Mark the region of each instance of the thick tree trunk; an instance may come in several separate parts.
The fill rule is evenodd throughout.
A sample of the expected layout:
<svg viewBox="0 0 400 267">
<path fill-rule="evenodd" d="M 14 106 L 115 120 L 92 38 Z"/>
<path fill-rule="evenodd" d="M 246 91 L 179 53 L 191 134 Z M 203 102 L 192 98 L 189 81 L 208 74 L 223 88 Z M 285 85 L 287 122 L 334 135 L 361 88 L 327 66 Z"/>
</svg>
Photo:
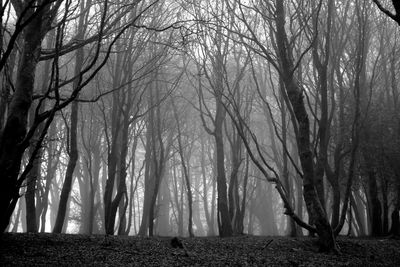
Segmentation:
<svg viewBox="0 0 400 267">
<path fill-rule="evenodd" d="M 19 186 L 17 183 L 17 178 L 19 174 L 22 156 L 26 148 L 26 144 L 21 144 L 25 137 L 26 132 L 28 112 L 31 105 L 34 86 L 36 68 L 40 54 L 41 48 L 41 42 L 45 31 L 42 27 L 42 15 L 37 15 L 27 26 L 24 31 L 19 66 L 18 66 L 15 89 L 9 108 L 8 116 L 6 120 L 5 125 L 0 134 L 0 172 L 1 176 L 0 199 L 0 231 L 3 232 L 7 227 L 12 213 L 19 197 Z"/>
<path fill-rule="evenodd" d="M 360 208 L 357 203 L 355 198 L 354 197 L 352 193 L 350 196 L 351 205 L 354 212 L 355 218 L 354 218 L 356 221 L 359 229 L 358 230 L 358 236 L 365 236 L 364 218 L 361 213 L 360 210 Z"/>
<path fill-rule="evenodd" d="M 333 183 L 331 183 L 332 189 L 332 215 L 331 222 L 332 228 L 336 228 L 337 227 L 339 223 L 340 209 L 340 188 L 338 183 L 335 179 Z"/>
<path fill-rule="evenodd" d="M 224 237 L 231 236 L 233 232 L 232 230 L 232 226 L 229 214 L 228 206 L 227 189 L 225 167 L 225 158 L 224 151 L 223 134 L 222 127 L 225 116 L 224 108 L 222 105 L 222 94 L 217 99 L 214 136 L 216 147 L 217 181 L 217 186 L 218 196 L 217 200 L 218 214 L 218 220 L 219 236 Z M 218 90 L 222 90 L 219 87 Z"/>
<path fill-rule="evenodd" d="M 167 236 L 171 235 L 170 228 L 170 209 L 171 195 L 169 186 L 169 182 L 173 182 L 171 181 L 169 171 L 162 180 L 160 186 L 160 192 L 157 205 L 158 205 L 159 209 L 157 220 L 157 235 L 163 236 Z M 168 170 L 169 164 L 166 169 Z"/>
</svg>

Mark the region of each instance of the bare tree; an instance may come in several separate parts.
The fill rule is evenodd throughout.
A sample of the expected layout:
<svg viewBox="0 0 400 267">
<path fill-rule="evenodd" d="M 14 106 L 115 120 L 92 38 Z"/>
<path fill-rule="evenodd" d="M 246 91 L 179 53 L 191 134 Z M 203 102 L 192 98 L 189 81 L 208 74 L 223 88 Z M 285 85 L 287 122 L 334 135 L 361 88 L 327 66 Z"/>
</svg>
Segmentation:
<svg viewBox="0 0 400 267">
<path fill-rule="evenodd" d="M 18 196 L 19 188 L 17 179 L 20 169 L 20 165 L 22 157 L 27 145 L 25 140 L 28 112 L 31 105 L 34 86 L 36 66 L 39 60 L 42 40 L 50 29 L 55 18 L 62 1 L 55 1 L 40 0 L 27 2 L 21 1 L 13 1 L 13 6 L 16 12 L 18 22 L 22 23 L 26 25 L 21 31 L 22 45 L 23 43 L 21 58 L 18 66 L 15 90 L 10 103 L 8 115 L 4 126 L 1 131 L 0 144 L 0 172 L 3 178 L 3 185 L 0 194 L 0 210 L 1 218 L 0 223 L 1 231 L 5 230 L 15 206 L 15 197 Z M 2 62 L 6 60 L 5 54 L 2 58 Z"/>
</svg>

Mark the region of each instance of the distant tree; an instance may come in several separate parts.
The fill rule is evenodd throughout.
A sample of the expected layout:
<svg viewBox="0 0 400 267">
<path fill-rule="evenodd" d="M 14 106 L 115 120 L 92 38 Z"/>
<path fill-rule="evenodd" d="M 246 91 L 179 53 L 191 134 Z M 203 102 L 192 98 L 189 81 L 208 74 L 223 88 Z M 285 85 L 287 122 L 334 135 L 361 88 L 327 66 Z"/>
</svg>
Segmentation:
<svg viewBox="0 0 400 267">
<path fill-rule="evenodd" d="M 114 4 L 107 1 L 96 3 L 99 12 L 91 13 L 97 20 L 90 22 L 99 27 L 90 32 L 91 36 L 84 39 L 72 38 L 68 43 L 63 42 L 71 35 L 64 35 L 70 17 L 76 9 L 72 5 L 69 1 L 55 1 L 40 0 L 27 2 L 19 1 L 11 1 L 17 16 L 17 26 L 14 33 L 21 32 L 21 40 L 22 46 L 16 78 L 15 90 L 11 98 L 6 121 L 2 129 L 0 139 L 0 171 L 4 181 L 0 191 L 0 221 L 1 231 L 5 230 L 19 197 L 19 190 L 32 166 L 49 127 L 56 113 L 69 105 L 78 97 L 79 93 L 96 75 L 105 64 L 110 56 L 112 47 L 125 31 L 134 25 L 142 15 L 158 2 L 155 1 L 143 6 L 143 10 L 134 17 L 127 16 L 123 24 L 116 25 L 126 15 L 140 3 L 136 2 L 126 5 L 117 13 L 109 12 Z M 53 60 L 52 76 L 50 80 L 50 84 L 45 94 L 37 96 L 38 101 L 32 125 L 27 132 L 27 124 L 28 112 L 33 100 L 33 93 L 36 68 L 39 60 L 49 60 Z M 76 77 L 60 79 L 60 57 L 86 45 L 91 47 L 91 52 L 84 66 Z M 40 124 L 44 124 L 40 137 L 26 167 L 21 171 L 21 163 L 25 150 L 28 146 L 36 129 Z M 46 34 L 52 29 L 55 24 L 57 29 L 57 35 L 54 49 L 41 49 L 42 41 Z M 53 100 L 49 109 L 40 113 L 40 108 L 46 98 Z M 0 69 L 4 64 L 11 52 L 7 50 L 0 62 Z M 75 82 L 78 86 L 66 91 L 61 94 L 60 90 Z M 15 40 L 11 38 L 8 47 L 13 47 Z M 66 4 L 64 8 L 60 8 L 62 3 Z M 102 41 L 107 38 L 107 42 Z M 63 13 L 59 14 L 60 9 Z"/>
<path fill-rule="evenodd" d="M 177 106 L 172 98 L 172 103 L 174 115 L 176 121 L 177 131 L 178 151 L 182 167 L 182 171 L 185 181 L 188 203 L 189 216 L 188 217 L 188 232 L 190 237 L 194 237 L 193 230 L 193 197 L 190 179 L 189 172 L 190 156 L 188 159 L 185 155 L 184 150 L 184 146 L 182 141 L 183 137 L 182 125 L 178 115 L 178 111 Z M 183 112 L 179 112 L 181 114 Z"/>
<path fill-rule="evenodd" d="M 201 34 L 201 45 L 200 47 L 203 59 L 198 63 L 200 67 L 200 73 L 204 74 L 208 84 L 197 88 L 198 92 L 200 115 L 203 126 L 207 133 L 213 137 L 215 142 L 215 156 L 217 181 L 217 214 L 219 234 L 222 238 L 233 234 L 232 224 L 229 213 L 229 206 L 227 192 L 227 182 L 225 164 L 225 155 L 223 126 L 226 118 L 226 114 L 223 104 L 223 93 L 225 89 L 224 80 L 226 78 L 224 70 L 228 55 L 228 49 L 230 45 L 230 39 L 224 36 L 225 31 L 220 23 L 220 18 L 224 17 L 224 3 L 222 2 L 213 7 L 207 7 L 216 9 L 212 13 L 217 23 L 214 29 L 208 29 L 206 34 Z M 206 102 L 206 90 L 209 86 L 211 88 L 210 92 L 213 99 L 212 103 Z M 201 19 L 201 12 L 199 12 L 199 19 Z M 210 108 L 211 104 L 215 106 Z M 211 108 L 214 112 L 210 112 Z M 211 10 L 206 11 L 211 12 Z"/>
<path fill-rule="evenodd" d="M 396 177 L 396 181 L 394 184 L 394 188 L 396 188 L 396 198 L 393 211 L 390 216 L 392 225 L 391 226 L 390 233 L 394 235 L 400 235 L 400 174 L 399 170 L 398 165 L 393 163 L 398 161 L 399 157 L 397 151 L 392 151 L 393 147 L 392 147 L 390 155 L 385 156 L 389 161 L 390 166 L 392 166 L 394 173 Z M 391 81 L 386 88 L 392 88 L 392 93 L 391 91 L 393 103 L 388 105 L 393 106 L 393 110 L 395 114 L 395 118 L 398 124 L 400 121 L 399 112 L 399 101 L 398 92 L 396 84 L 396 79 L 399 75 L 395 71 L 396 67 L 395 58 L 397 58 L 395 50 L 393 47 L 393 51 L 391 54 L 390 66 L 391 70 Z M 400 26 L 400 2 L 396 0 L 392 0 L 391 2 L 394 9 L 394 13 L 384 6 L 380 0 L 373 0 L 376 6 L 388 17 L 394 21 Z M 400 133 L 393 139 L 397 141 L 395 147 L 399 148 L 400 142 Z M 374 218 L 373 221 L 376 225 L 377 219 L 377 215 L 375 220 Z M 374 210 L 378 211 L 377 206 Z M 386 63 L 383 68 L 386 69 Z M 376 229 L 372 231 L 376 233 Z M 390 28 L 387 25 L 386 28 Z"/>
</svg>

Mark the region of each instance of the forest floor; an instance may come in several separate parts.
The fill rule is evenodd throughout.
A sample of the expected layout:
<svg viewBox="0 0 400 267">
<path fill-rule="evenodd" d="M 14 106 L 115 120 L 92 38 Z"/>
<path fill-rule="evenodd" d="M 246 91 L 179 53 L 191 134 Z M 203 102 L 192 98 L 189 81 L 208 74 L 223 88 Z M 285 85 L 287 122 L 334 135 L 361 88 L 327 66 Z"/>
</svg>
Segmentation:
<svg viewBox="0 0 400 267">
<path fill-rule="evenodd" d="M 338 241 L 341 251 L 341 255 L 319 253 L 315 238 L 304 237 L 300 238 L 243 236 L 229 238 L 207 237 L 187 238 L 177 239 L 183 243 L 183 248 L 174 248 L 171 244 L 172 238 L 162 237 L 145 238 L 141 237 L 93 236 L 60 234 L 25 234 L 5 233 L 0 238 L 0 266 L 364 266 L 400 266 L 400 240 L 391 238 L 376 239 L 339 237 Z"/>
</svg>

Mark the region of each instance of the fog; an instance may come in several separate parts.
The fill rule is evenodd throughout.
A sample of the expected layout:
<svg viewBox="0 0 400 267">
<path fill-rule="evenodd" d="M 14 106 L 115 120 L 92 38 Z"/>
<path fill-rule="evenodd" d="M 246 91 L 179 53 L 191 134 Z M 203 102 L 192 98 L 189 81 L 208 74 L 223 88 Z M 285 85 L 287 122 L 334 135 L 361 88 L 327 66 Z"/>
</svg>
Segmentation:
<svg viewBox="0 0 400 267">
<path fill-rule="evenodd" d="M 5 231 L 157 236 L 186 236 L 283 235 L 296 236 L 317 234 L 331 246 L 330 236 L 342 235 L 361 236 L 379 236 L 399 232 L 400 185 L 399 152 L 400 129 L 398 76 L 399 70 L 399 31 L 391 5 L 377 5 L 372 1 L 138 1 L 134 3 L 83 0 L 70 2 L 52 1 L 40 11 L 27 7 L 5 4 L 2 26 L 4 50 L 1 60 L 0 168 L 2 179 L 2 224 Z M 23 8 L 32 13 L 32 22 L 24 16 Z M 26 22 L 20 32 L 18 18 Z"/>
</svg>

